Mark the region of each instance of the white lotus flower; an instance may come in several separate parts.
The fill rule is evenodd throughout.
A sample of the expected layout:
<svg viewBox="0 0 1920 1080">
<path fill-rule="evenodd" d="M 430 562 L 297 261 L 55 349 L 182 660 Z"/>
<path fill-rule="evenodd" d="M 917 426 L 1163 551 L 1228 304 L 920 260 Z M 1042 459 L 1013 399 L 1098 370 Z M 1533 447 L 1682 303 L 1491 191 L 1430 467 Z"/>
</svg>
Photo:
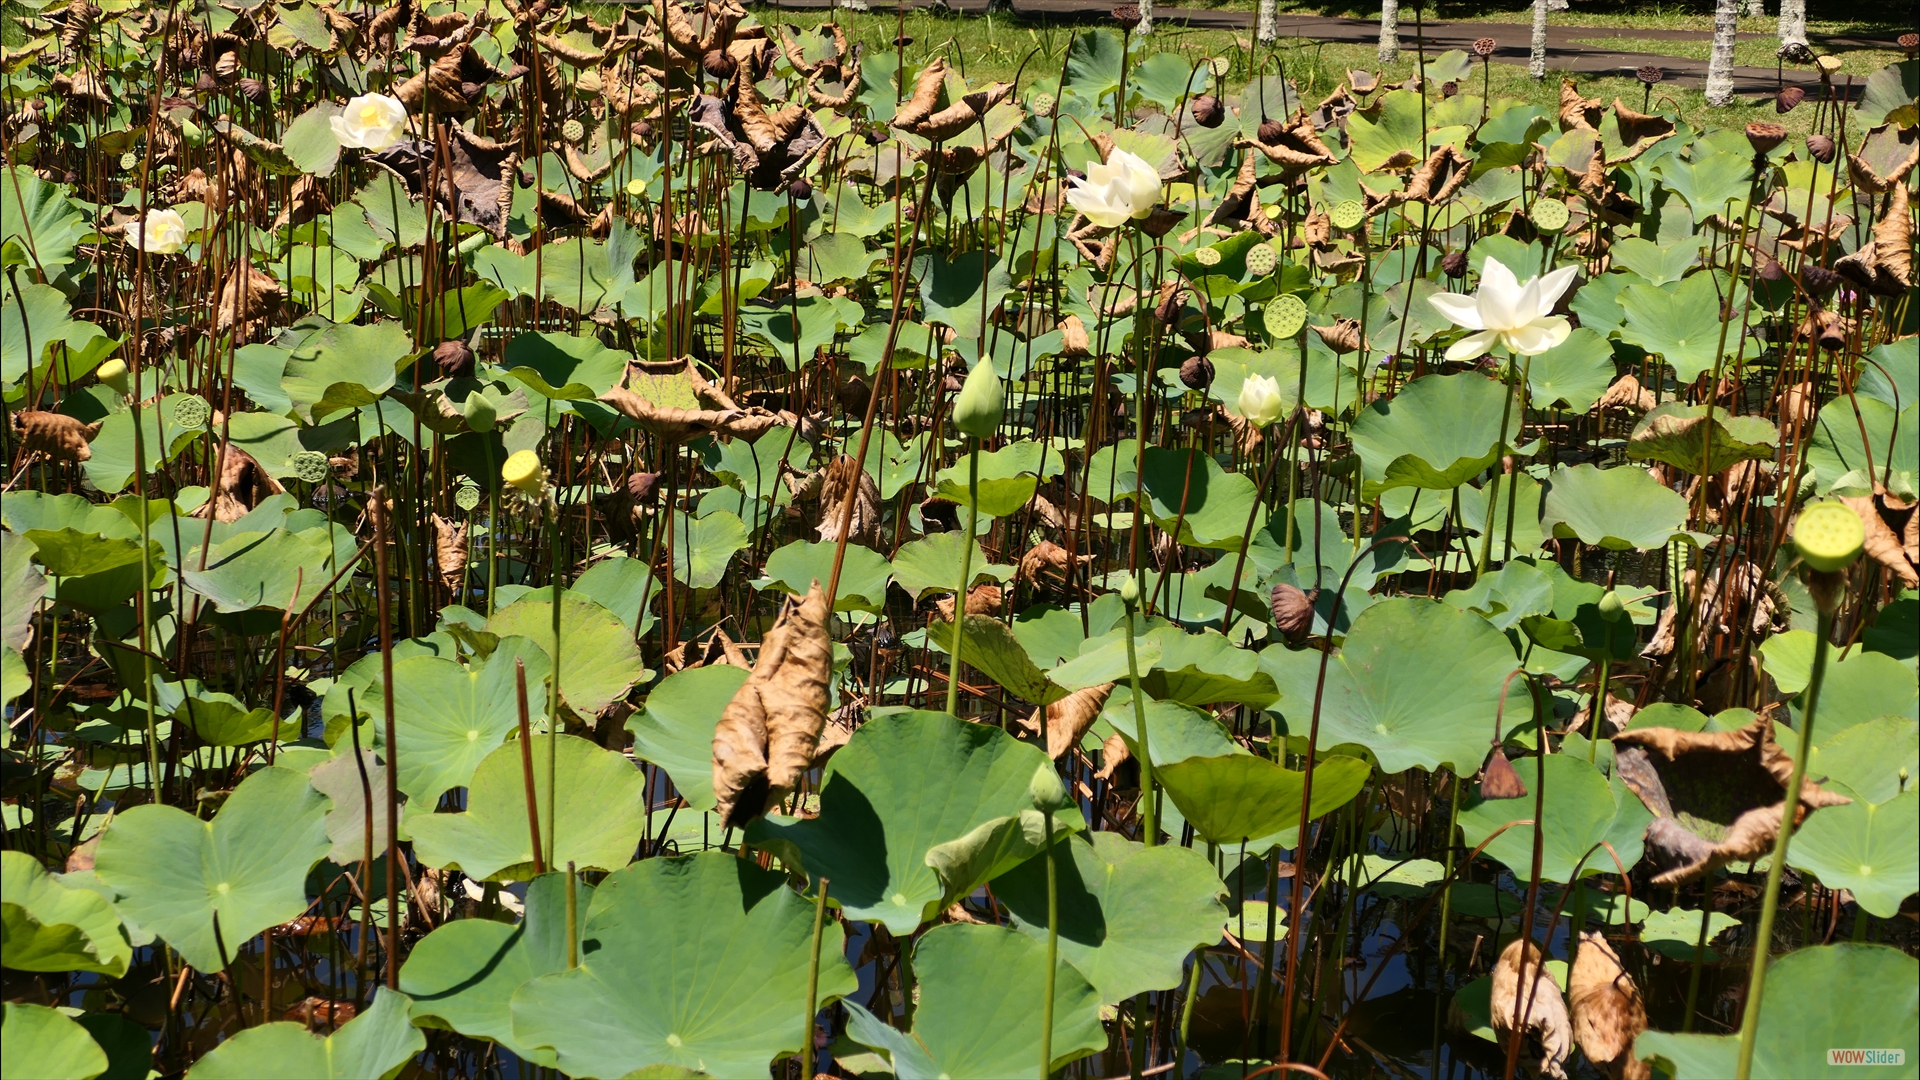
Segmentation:
<svg viewBox="0 0 1920 1080">
<path fill-rule="evenodd" d="M 388 95 L 373 93 L 357 96 L 348 102 L 343 113 L 330 119 L 332 130 L 341 146 L 378 151 L 391 147 L 405 135 L 407 122 L 406 109 L 400 101 Z"/>
<path fill-rule="evenodd" d="M 1447 349 L 1446 360 L 1457 361 L 1478 358 L 1498 343 L 1515 355 L 1533 355 L 1552 349 L 1567 340 L 1571 329 L 1567 318 L 1550 314 L 1577 274 L 1577 266 L 1568 266 L 1528 280 L 1523 286 L 1506 266 L 1490 257 L 1483 267 L 1479 291 L 1472 295 L 1444 293 L 1429 298 L 1432 305 L 1456 325 L 1475 331 Z"/>
<path fill-rule="evenodd" d="M 149 210 L 144 222 L 129 223 L 124 234 L 127 243 L 153 254 L 173 254 L 181 252 L 186 247 L 188 231 L 184 220 L 177 210 L 154 208 Z"/>
<path fill-rule="evenodd" d="M 1067 195 L 1068 202 L 1098 226 L 1118 227 L 1128 220 L 1146 217 L 1159 200 L 1162 189 L 1158 172 L 1141 157 L 1116 147 L 1103 163 L 1090 163 L 1085 179 L 1075 178 Z"/>
<path fill-rule="evenodd" d="M 1251 375 L 1243 383 L 1237 401 L 1237 408 L 1244 419 L 1258 427 L 1264 428 L 1278 420 L 1284 411 L 1284 405 L 1277 380 L 1270 376 Z"/>
</svg>

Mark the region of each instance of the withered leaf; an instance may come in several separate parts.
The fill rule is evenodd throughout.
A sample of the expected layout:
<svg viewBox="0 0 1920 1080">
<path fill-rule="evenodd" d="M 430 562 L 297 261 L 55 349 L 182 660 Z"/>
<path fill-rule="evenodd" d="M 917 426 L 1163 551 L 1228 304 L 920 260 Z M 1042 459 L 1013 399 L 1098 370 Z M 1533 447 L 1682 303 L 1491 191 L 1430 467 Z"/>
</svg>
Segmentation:
<svg viewBox="0 0 1920 1080">
<path fill-rule="evenodd" d="M 820 542 L 831 543 L 841 540 L 843 519 L 847 524 L 846 534 L 850 542 L 871 545 L 877 542 L 880 523 L 880 490 L 871 473 L 863 469 L 852 455 L 841 454 L 825 468 L 820 494 L 820 517 L 817 533 Z M 851 519 L 846 518 L 846 503 L 851 498 Z"/>
<path fill-rule="evenodd" d="M 52 460 L 76 463 L 85 462 L 91 458 L 90 442 L 100 431 L 102 423 L 85 424 L 75 417 L 43 410 L 25 410 L 13 413 L 14 428 L 27 452 L 44 454 Z"/>
<path fill-rule="evenodd" d="M 444 168 L 434 168 L 435 144 L 427 140 L 405 140 L 369 157 L 404 181 L 413 198 L 423 198 L 431 175 L 439 175 L 440 182 L 437 195 L 442 211 L 459 222 L 473 223 L 497 238 L 504 237 L 512 196 L 511 178 L 517 161 L 517 152 L 511 145 L 492 142 L 451 123 L 439 126 L 448 153 Z M 541 209 L 546 212 L 546 192 L 542 195 Z"/>
<path fill-rule="evenodd" d="M 435 513 L 430 515 L 434 531 L 434 547 L 435 563 L 443 584 L 454 594 L 457 602 L 464 592 L 465 569 L 468 561 L 468 531 L 466 523 L 447 519 Z"/>
<path fill-rule="evenodd" d="M 1897 519 L 1904 514 L 1910 523 L 1915 515 L 1912 506 L 1895 509 L 1887 505 L 1888 497 L 1883 494 L 1874 498 L 1862 497 L 1841 497 L 1840 501 L 1854 511 L 1862 522 L 1865 533 L 1864 553 L 1889 570 L 1899 582 L 1909 588 L 1920 586 L 1920 573 L 1909 556 L 1901 537 L 1885 516 L 1890 512 Z"/>
<path fill-rule="evenodd" d="M 217 522 L 226 523 L 237 521 L 267 498 L 283 492 L 283 487 L 249 453 L 228 443 L 222 454 L 221 475 L 212 500 L 195 509 L 190 516 L 204 518 L 210 510 Z"/>
<path fill-rule="evenodd" d="M 936 56 L 921 70 L 912 93 L 896 113 L 892 123 L 894 128 L 910 129 L 927 119 L 937 108 L 947 69 L 944 58 Z"/>
<path fill-rule="evenodd" d="M 216 310 L 215 330 L 224 331 L 248 324 L 265 316 L 284 295 L 284 290 L 279 281 L 249 264 L 231 275 L 220 290 Z"/>
<path fill-rule="evenodd" d="M 1885 214 L 1873 227 L 1871 240 L 1852 253 L 1836 261 L 1833 269 L 1871 292 L 1888 297 L 1900 297 L 1914 287 L 1913 264 L 1914 233 L 1906 184 L 1894 184 Z"/>
<path fill-rule="evenodd" d="M 1513 1028 L 1516 1014 L 1525 1037 L 1534 1040 L 1540 1052 L 1538 1071 L 1557 1080 L 1566 1080 L 1565 1063 L 1572 1045 L 1572 1033 L 1566 1003 L 1557 984 L 1545 969 L 1540 949 L 1530 941 L 1516 939 L 1503 950 L 1493 971 L 1490 1007 L 1492 1026 L 1503 1042 Z"/>
<path fill-rule="evenodd" d="M 828 627 L 828 604 L 817 579 L 802 600 L 790 605 L 764 639 L 752 674 L 729 701 L 715 730 L 713 742 L 713 777 L 719 815 L 728 827 L 740 827 L 769 810 L 792 791 L 811 764 L 824 723 L 832 668 L 832 645 Z"/>
<path fill-rule="evenodd" d="M 1086 732 L 1098 718 L 1116 684 L 1109 682 L 1076 691 L 1036 712 L 1033 721 L 1044 732 L 1048 755 L 1057 760 L 1079 745 Z"/>
<path fill-rule="evenodd" d="M 1652 1070 L 1633 1055 L 1633 1040 L 1648 1026 L 1641 993 L 1602 933 L 1584 930 L 1579 936 L 1579 948 L 1568 978 L 1568 993 L 1574 1037 L 1585 1056 L 1605 1071 L 1610 1080 L 1646 1080 Z"/>
<path fill-rule="evenodd" d="M 1642 385 L 1634 374 L 1626 374 L 1617 379 L 1596 402 L 1596 407 L 1601 409 L 1614 408 L 1624 408 L 1637 411 L 1650 411 L 1655 405 L 1654 394 Z"/>
<path fill-rule="evenodd" d="M 967 594 L 966 614 L 970 616 L 997 616 L 1001 611 L 1004 591 L 997 585 L 990 583 L 982 583 L 972 587 Z M 953 618 L 954 600 L 949 596 L 934 601 L 941 623 L 951 624 Z"/>
</svg>

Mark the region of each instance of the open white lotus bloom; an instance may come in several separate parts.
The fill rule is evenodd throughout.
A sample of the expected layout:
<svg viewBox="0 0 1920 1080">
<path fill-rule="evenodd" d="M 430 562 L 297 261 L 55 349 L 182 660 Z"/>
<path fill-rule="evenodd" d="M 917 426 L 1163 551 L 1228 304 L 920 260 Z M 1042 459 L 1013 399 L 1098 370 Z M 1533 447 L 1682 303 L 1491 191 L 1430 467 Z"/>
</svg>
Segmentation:
<svg viewBox="0 0 1920 1080">
<path fill-rule="evenodd" d="M 1447 361 L 1469 360 L 1485 354 L 1497 343 L 1516 356 L 1540 354 L 1566 341 L 1572 329 L 1566 318 L 1550 313 L 1572 282 L 1579 268 L 1572 265 L 1529 279 L 1523 286 L 1510 269 L 1496 259 L 1489 258 L 1483 267 L 1479 291 L 1472 295 L 1445 293 L 1430 297 L 1431 304 L 1457 326 L 1476 331 L 1448 348 Z"/>
<path fill-rule="evenodd" d="M 154 208 L 149 210 L 143 222 L 130 223 L 125 230 L 125 240 L 133 246 L 154 254 L 175 254 L 185 249 L 187 241 L 187 227 L 181 214 L 170 208 Z"/>
<path fill-rule="evenodd" d="M 378 152 L 390 148 L 406 134 L 407 114 L 404 105 L 396 98 L 383 94 L 371 93 L 351 98 L 341 115 L 330 118 L 331 127 L 341 146 Z"/>
<path fill-rule="evenodd" d="M 1278 420 L 1285 407 L 1276 378 L 1252 374 L 1243 384 L 1237 400 L 1237 407 L 1242 417 L 1258 427 L 1266 427 Z"/>
<path fill-rule="evenodd" d="M 1098 226 L 1116 227 L 1131 219 L 1145 218 L 1160 199 L 1162 188 L 1158 172 L 1142 158 L 1125 150 L 1114 148 L 1103 163 L 1090 163 L 1085 179 L 1075 178 L 1067 195 L 1068 202 Z"/>
</svg>

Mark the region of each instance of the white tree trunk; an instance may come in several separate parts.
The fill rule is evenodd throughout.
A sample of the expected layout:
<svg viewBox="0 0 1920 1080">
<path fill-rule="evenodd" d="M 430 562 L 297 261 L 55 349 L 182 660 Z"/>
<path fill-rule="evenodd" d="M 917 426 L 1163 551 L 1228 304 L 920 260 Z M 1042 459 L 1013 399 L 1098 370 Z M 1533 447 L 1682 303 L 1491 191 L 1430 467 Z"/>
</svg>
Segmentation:
<svg viewBox="0 0 1920 1080">
<path fill-rule="evenodd" d="M 1381 64 L 1389 64 L 1397 59 L 1399 48 L 1398 25 L 1398 0 L 1383 0 L 1378 49 L 1378 58 Z"/>
<path fill-rule="evenodd" d="M 1765 16 L 1764 0 L 1743 0 L 1741 17 L 1760 18 Z"/>
<path fill-rule="evenodd" d="M 1723 107 L 1732 103 L 1734 99 L 1732 71 L 1737 25 L 1738 0 L 1717 0 L 1711 53 L 1705 88 L 1706 103 L 1714 107 Z"/>
<path fill-rule="evenodd" d="M 1259 0 L 1256 31 L 1256 39 L 1262 43 L 1271 43 L 1277 39 L 1277 21 L 1276 16 L 1277 0 Z"/>
<path fill-rule="evenodd" d="M 1537 80 L 1545 78 L 1546 71 L 1547 27 L 1547 18 L 1550 0 L 1535 0 L 1534 4 L 1529 71 L 1531 77 Z"/>
<path fill-rule="evenodd" d="M 1143 35 L 1149 35 L 1153 33 L 1153 21 L 1154 13 L 1152 0 L 1138 0 L 1138 8 L 1142 17 L 1134 32 Z"/>
<path fill-rule="evenodd" d="M 1806 29 L 1806 0 L 1781 0 L 1778 24 L 1778 36 L 1783 47 L 1791 44 L 1803 46 L 1807 46 Z"/>
</svg>

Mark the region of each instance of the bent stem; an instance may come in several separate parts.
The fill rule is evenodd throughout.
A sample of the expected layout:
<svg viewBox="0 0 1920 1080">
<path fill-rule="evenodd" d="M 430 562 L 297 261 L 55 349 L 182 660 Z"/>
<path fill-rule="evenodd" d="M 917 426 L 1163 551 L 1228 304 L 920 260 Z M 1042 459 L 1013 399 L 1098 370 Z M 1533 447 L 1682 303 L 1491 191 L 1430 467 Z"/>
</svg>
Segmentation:
<svg viewBox="0 0 1920 1080">
<path fill-rule="evenodd" d="M 968 484 L 969 501 L 966 530 L 962 540 L 961 572 L 958 590 L 955 595 L 946 711 L 957 718 L 957 711 L 964 621 L 978 513 L 978 495 L 977 490 L 979 455 L 979 440 L 969 437 Z"/>
<path fill-rule="evenodd" d="M 1045 869 L 1048 895 L 1047 904 L 1048 930 L 1045 980 L 1042 1015 L 1040 1078 L 1046 1080 L 1051 1076 L 1051 1053 L 1055 1006 L 1056 971 L 1058 962 L 1058 894 L 1053 813 L 1049 808 L 1041 810 L 1045 843 Z"/>
<path fill-rule="evenodd" d="M 814 1075 L 814 1036 L 818 997 L 818 980 L 825 913 L 829 887 L 829 879 L 821 878 L 818 885 L 812 929 L 806 1008 L 803 1029 L 801 1068 L 801 1080 L 810 1080 Z"/>
<path fill-rule="evenodd" d="M 1746 1080 L 1750 1077 L 1769 956 L 1771 937 L 1778 907 L 1779 892 L 1810 751 L 1815 712 L 1826 669 L 1838 590 L 1813 589 L 1818 605 L 1815 649 L 1802 720 L 1799 741 L 1780 825 L 1769 866 L 1760 918 L 1755 934 L 1755 943 L 1748 989 L 1741 1024 L 1736 1080 Z"/>
</svg>

